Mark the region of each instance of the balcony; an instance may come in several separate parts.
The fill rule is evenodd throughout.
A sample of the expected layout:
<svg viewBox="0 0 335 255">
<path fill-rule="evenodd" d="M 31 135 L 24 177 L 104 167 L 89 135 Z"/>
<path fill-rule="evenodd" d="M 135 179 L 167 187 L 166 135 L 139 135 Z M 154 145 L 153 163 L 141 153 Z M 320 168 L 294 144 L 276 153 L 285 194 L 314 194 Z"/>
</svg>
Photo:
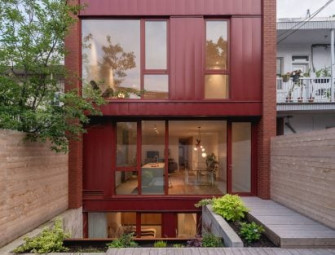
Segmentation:
<svg viewBox="0 0 335 255">
<path fill-rule="evenodd" d="M 331 92 L 332 88 L 331 83 L 331 77 L 313 78 L 309 78 L 302 77 L 295 81 L 291 78 L 287 81 L 285 81 L 281 78 L 277 78 L 277 111 L 288 111 L 321 110 L 335 110 L 335 105 L 334 98 L 331 97 Z"/>
</svg>

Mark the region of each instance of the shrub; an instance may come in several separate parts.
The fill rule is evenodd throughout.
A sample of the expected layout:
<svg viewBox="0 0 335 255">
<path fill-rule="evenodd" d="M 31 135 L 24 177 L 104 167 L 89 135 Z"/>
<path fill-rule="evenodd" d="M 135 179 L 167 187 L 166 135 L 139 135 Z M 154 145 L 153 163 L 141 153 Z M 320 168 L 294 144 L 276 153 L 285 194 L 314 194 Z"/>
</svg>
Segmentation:
<svg viewBox="0 0 335 255">
<path fill-rule="evenodd" d="M 202 247 L 220 247 L 224 246 L 222 241 L 221 238 L 217 237 L 211 233 L 205 233 L 203 236 L 202 243 Z"/>
<path fill-rule="evenodd" d="M 121 248 L 136 247 L 139 245 L 134 241 L 132 239 L 134 235 L 134 233 L 127 233 L 129 234 L 124 234 L 119 238 L 114 240 L 110 243 L 107 243 L 107 247 L 110 248 Z"/>
<path fill-rule="evenodd" d="M 202 246 L 202 242 L 200 236 L 198 235 L 196 235 L 195 238 L 187 241 L 187 247 L 200 247 Z"/>
<path fill-rule="evenodd" d="M 264 231 L 264 228 L 254 222 L 250 223 L 241 223 L 240 235 L 249 243 L 256 241 L 260 239 L 261 235 Z"/>
<path fill-rule="evenodd" d="M 213 208 L 214 212 L 220 215 L 225 219 L 228 221 L 234 221 L 232 222 L 238 221 L 244 218 L 245 217 L 245 213 L 249 211 L 249 210 L 244 204 L 240 197 L 237 195 L 233 195 L 227 194 L 220 198 L 213 198 Z"/>
<path fill-rule="evenodd" d="M 208 205 L 213 203 L 213 199 L 204 199 L 200 200 L 198 203 L 197 202 L 194 206 L 198 208 L 203 206 Z"/>
<path fill-rule="evenodd" d="M 176 248 L 181 248 L 186 247 L 182 244 L 173 244 L 173 247 Z"/>
<path fill-rule="evenodd" d="M 163 248 L 167 246 L 167 242 L 163 241 L 157 241 L 154 243 L 154 247 L 157 248 Z"/>
<path fill-rule="evenodd" d="M 62 222 L 61 219 L 57 219 L 54 224 L 53 228 L 47 228 L 43 229 L 42 233 L 36 237 L 30 238 L 28 237 L 24 238 L 25 242 L 24 244 L 14 249 L 13 253 L 38 253 L 38 254 L 54 252 L 63 252 L 69 249 L 63 246 L 63 240 L 70 237 L 69 233 L 64 233 L 62 226 Z"/>
</svg>

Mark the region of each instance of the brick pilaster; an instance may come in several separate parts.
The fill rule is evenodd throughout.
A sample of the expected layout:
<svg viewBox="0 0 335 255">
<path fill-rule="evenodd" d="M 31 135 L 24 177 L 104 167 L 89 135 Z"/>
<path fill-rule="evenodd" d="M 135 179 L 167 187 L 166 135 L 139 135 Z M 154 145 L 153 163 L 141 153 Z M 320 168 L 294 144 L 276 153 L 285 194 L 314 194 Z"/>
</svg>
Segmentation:
<svg viewBox="0 0 335 255">
<path fill-rule="evenodd" d="M 263 116 L 259 123 L 258 142 L 258 179 L 257 184 L 258 192 L 258 196 L 265 199 L 270 199 L 270 138 L 276 135 L 276 0 L 263 0 L 263 31 L 262 35 L 263 47 Z"/>
<path fill-rule="evenodd" d="M 82 168 L 83 170 L 82 155 L 82 141 L 70 141 L 69 146 L 69 208 L 73 209 L 81 207 L 82 203 L 82 181 L 83 175 Z M 72 26 L 71 30 L 65 41 L 66 49 L 68 50 L 68 54 L 65 58 L 65 65 L 67 69 L 70 73 L 70 77 L 66 80 L 66 90 L 75 89 L 73 88 L 80 90 L 80 82 L 78 78 L 80 75 L 80 65 L 81 59 L 80 52 L 80 28 L 81 26 L 78 18 L 78 22 Z M 79 4 L 79 0 L 71 0 L 68 4 Z"/>
</svg>

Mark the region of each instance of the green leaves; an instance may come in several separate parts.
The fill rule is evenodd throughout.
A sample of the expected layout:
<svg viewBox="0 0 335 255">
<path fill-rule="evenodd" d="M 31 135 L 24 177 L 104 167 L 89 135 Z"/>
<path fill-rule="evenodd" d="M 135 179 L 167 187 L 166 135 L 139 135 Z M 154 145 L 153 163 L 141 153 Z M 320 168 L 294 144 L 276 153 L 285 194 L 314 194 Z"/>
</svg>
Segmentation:
<svg viewBox="0 0 335 255">
<path fill-rule="evenodd" d="M 25 243 L 13 250 L 16 253 L 24 253 L 28 252 L 41 254 L 53 252 L 63 252 L 69 250 L 63 246 L 63 240 L 70 237 L 70 235 L 64 232 L 62 226 L 62 222 L 59 218 L 58 220 L 56 220 L 53 228 L 51 229 L 47 228 L 43 230 L 41 234 L 36 237 L 32 238 L 27 237 L 24 239 Z"/>
<path fill-rule="evenodd" d="M 77 21 L 71 14 L 78 13 L 82 6 L 74 6 L 68 5 L 66 0 L 9 0 L 0 2 L 1 11 L 0 22 L 0 128 L 11 129 L 26 132 L 29 140 L 36 141 L 43 141 L 50 140 L 55 151 L 62 151 L 67 152 L 68 139 L 78 139 L 84 131 L 83 124 L 88 122 L 87 114 L 100 115 L 99 106 L 105 102 L 100 95 L 87 86 L 86 91 L 87 98 L 83 99 L 80 95 L 79 91 L 75 90 L 64 92 L 64 80 L 68 79 L 74 81 L 79 79 L 78 74 L 72 74 L 67 71 L 63 64 L 65 53 L 64 41 L 71 27 Z"/>
<path fill-rule="evenodd" d="M 246 222 L 239 224 L 241 225 L 240 234 L 248 243 L 251 243 L 260 239 L 261 235 L 264 231 L 264 229 L 262 226 L 258 225 L 254 222 L 250 223 L 244 223 Z"/>
<path fill-rule="evenodd" d="M 134 236 L 134 233 L 130 233 L 128 234 L 124 234 L 119 238 L 115 240 L 114 239 L 111 243 L 107 243 L 107 246 L 110 248 L 123 248 L 136 247 L 139 245 L 134 241 L 132 240 Z"/>
<path fill-rule="evenodd" d="M 206 233 L 203 235 L 202 242 L 202 247 L 223 247 L 224 245 L 221 238 L 219 237 L 217 237 L 211 233 Z"/>
<path fill-rule="evenodd" d="M 228 221 L 239 221 L 245 217 L 245 212 L 246 214 L 249 210 L 244 204 L 240 197 L 237 195 L 233 195 L 227 194 L 222 197 L 213 199 L 213 208 L 214 212 L 222 216 L 222 217 Z"/>
</svg>

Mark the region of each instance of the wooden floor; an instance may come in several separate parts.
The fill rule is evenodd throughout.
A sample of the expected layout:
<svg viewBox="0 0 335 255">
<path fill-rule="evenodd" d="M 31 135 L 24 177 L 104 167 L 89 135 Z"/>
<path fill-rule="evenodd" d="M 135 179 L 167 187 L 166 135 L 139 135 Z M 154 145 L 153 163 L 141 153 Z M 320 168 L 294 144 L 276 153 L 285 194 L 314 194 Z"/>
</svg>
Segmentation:
<svg viewBox="0 0 335 255">
<path fill-rule="evenodd" d="M 251 219 L 264 226 L 269 238 L 276 244 L 284 248 L 306 248 L 310 247 L 317 248 L 335 248 L 335 230 L 327 227 L 286 207 L 279 204 L 271 200 L 263 200 L 257 197 L 243 197 L 242 199 L 250 210 L 249 214 Z"/>
<path fill-rule="evenodd" d="M 128 248 L 126 249 L 109 249 L 106 255 L 335 255 L 335 249 L 291 249 L 269 248 Z"/>
</svg>

